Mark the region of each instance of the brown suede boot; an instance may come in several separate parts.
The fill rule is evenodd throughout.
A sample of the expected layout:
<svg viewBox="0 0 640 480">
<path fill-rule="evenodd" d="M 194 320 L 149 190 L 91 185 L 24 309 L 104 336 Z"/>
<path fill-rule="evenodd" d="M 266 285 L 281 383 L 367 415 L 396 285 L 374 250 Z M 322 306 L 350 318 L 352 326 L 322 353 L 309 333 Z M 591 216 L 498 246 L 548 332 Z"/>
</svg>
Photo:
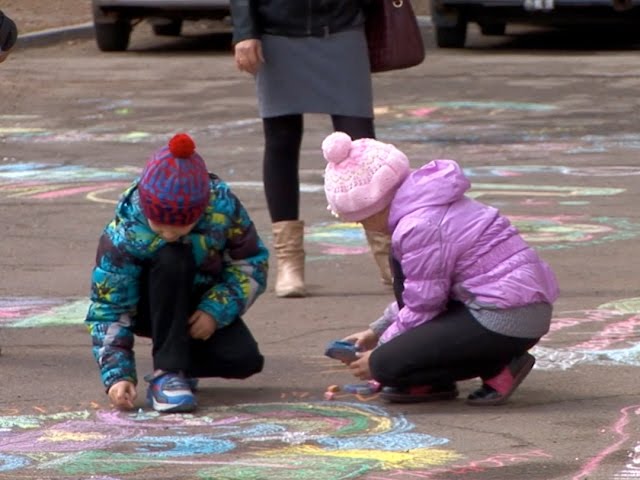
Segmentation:
<svg viewBox="0 0 640 480">
<path fill-rule="evenodd" d="M 304 263 L 305 259 L 304 244 L 304 222 L 296 220 L 294 221 L 284 221 L 273 223 L 272 226 L 274 238 L 274 245 L 277 261 L 277 275 L 276 279 L 275 292 L 278 297 L 302 297 L 306 296 L 306 292 L 304 282 Z"/>
<path fill-rule="evenodd" d="M 392 285 L 392 276 L 390 268 L 389 258 L 391 243 L 391 236 L 387 234 L 365 230 L 366 237 L 375 261 L 379 269 L 382 283 L 388 285 Z"/>
</svg>

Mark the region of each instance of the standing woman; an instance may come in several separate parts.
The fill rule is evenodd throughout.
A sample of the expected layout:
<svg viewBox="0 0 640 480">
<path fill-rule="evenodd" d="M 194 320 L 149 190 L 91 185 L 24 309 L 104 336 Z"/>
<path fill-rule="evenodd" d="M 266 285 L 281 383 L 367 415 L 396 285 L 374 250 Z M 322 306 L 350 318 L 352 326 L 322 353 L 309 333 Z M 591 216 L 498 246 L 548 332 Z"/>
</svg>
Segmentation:
<svg viewBox="0 0 640 480">
<path fill-rule="evenodd" d="M 6 59 L 9 54 L 9 52 L 16 42 L 18 33 L 16 25 L 11 19 L 0 11 L 0 64 Z"/>
<path fill-rule="evenodd" d="M 334 130 L 346 132 L 352 139 L 375 138 L 371 76 L 364 25 L 367 0 L 230 0 L 234 32 L 235 59 L 238 69 L 256 76 L 259 113 L 262 119 L 265 141 L 263 172 L 264 190 L 272 223 L 277 264 L 276 295 L 280 297 L 301 297 L 306 295 L 304 280 L 304 222 L 300 220 L 299 163 L 304 113 L 323 113 L 330 114 Z M 390 283 L 388 258 L 389 240 L 386 236 L 367 236 L 384 282 Z"/>
</svg>

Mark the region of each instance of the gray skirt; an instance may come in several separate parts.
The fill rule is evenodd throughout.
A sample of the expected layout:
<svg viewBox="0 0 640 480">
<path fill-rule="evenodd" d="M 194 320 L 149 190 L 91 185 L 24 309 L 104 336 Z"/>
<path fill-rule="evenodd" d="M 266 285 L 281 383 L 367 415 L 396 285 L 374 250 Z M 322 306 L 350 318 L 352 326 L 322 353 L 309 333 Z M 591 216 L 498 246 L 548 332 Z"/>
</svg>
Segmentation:
<svg viewBox="0 0 640 480">
<path fill-rule="evenodd" d="M 257 73 L 256 80 L 257 95 L 260 117 L 265 118 L 293 114 L 314 113 L 373 118 L 372 86 L 366 39 L 363 28 L 334 33 L 324 37 L 289 37 L 270 35 L 264 35 L 261 40 L 265 62 Z"/>
</svg>

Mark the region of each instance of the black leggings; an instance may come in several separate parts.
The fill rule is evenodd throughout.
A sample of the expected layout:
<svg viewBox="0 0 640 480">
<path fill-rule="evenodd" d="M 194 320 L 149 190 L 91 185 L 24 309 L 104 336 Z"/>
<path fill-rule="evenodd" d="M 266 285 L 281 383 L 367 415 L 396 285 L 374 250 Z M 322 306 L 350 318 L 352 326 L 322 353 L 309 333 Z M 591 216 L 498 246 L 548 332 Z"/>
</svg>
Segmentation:
<svg viewBox="0 0 640 480">
<path fill-rule="evenodd" d="M 513 358 L 526 352 L 537 343 L 539 339 L 516 338 L 497 334 L 483 327 L 462 303 L 450 302 L 447 310 L 435 318 L 390 340 L 376 348 L 370 356 L 370 366 L 373 378 L 384 385 L 399 387 L 418 385 L 444 384 L 478 377 L 488 379 L 498 374 Z"/>
<path fill-rule="evenodd" d="M 237 318 L 229 325 L 218 330 L 207 341 L 195 340 L 189 336 L 187 320 L 196 309 L 204 291 L 198 292 L 192 288 L 196 269 L 190 245 L 179 243 L 169 243 L 161 249 L 156 259 L 144 268 L 140 288 L 140 299 L 133 329 L 137 335 L 151 337 L 154 369 L 177 372 L 182 371 L 190 377 L 246 378 L 262 370 L 264 361 L 253 336 L 241 318 Z"/>
<path fill-rule="evenodd" d="M 293 114 L 283 116 L 264 118 L 263 123 L 265 142 L 263 169 L 263 182 L 268 208 L 272 222 L 291 220 L 297 220 L 299 216 L 300 197 L 299 190 L 299 163 L 300 151 L 303 133 L 303 114 Z M 352 139 L 367 138 L 375 138 L 373 118 L 331 115 L 334 131 L 342 131 L 350 135 Z"/>
</svg>

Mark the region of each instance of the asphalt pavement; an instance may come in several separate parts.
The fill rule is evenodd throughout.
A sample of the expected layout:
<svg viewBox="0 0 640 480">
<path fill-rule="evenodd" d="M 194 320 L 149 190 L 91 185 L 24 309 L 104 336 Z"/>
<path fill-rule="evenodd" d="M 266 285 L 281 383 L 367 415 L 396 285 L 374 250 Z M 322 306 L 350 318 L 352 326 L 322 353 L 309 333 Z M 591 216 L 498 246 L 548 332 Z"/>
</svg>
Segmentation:
<svg viewBox="0 0 640 480">
<path fill-rule="evenodd" d="M 343 479 L 580 480 L 637 479 L 640 432 L 638 385 L 640 310 L 637 267 L 640 216 L 638 212 L 640 71 L 637 46 L 624 38 L 529 29 L 509 31 L 506 37 L 481 37 L 475 29 L 465 50 L 439 50 L 433 46 L 433 31 L 425 24 L 427 59 L 419 67 L 374 76 L 377 135 L 406 151 L 414 167 L 434 158 L 456 158 L 474 183 L 470 195 L 501 208 L 556 271 L 562 288 L 551 331 L 533 351 L 537 366 L 504 407 L 468 407 L 463 400 L 479 381 L 461 382 L 458 400 L 418 405 L 390 405 L 376 396 L 338 392 L 331 401 L 324 398 L 327 387 L 355 382 L 340 364 L 322 356 L 324 344 L 363 327 L 378 316 L 392 295 L 380 282 L 358 226 L 338 222 L 327 213 L 322 188 L 323 162 L 319 147 L 331 124 L 325 116 L 308 115 L 301 162 L 302 214 L 306 227 L 308 299 L 277 299 L 270 287 L 245 317 L 267 359 L 264 373 L 244 381 L 204 379 L 199 392 L 200 409 L 193 415 L 157 415 L 144 405 L 144 385 L 133 413 L 113 412 L 102 389 L 83 322 L 97 239 L 120 193 L 138 173 L 148 155 L 177 131 L 189 131 L 211 170 L 229 182 L 251 214 L 264 240 L 271 245 L 269 220 L 261 188 L 262 131 L 256 113 L 253 79 L 236 71 L 226 43 L 218 35 L 199 33 L 180 38 L 155 38 L 146 27 L 136 30 L 127 53 L 100 53 L 84 27 L 79 35 L 24 42 L 0 69 L 0 201 L 4 226 L 0 252 L 0 369 L 0 479 L 95 480 L 164 479 Z M 140 377 L 150 370 L 149 341 L 138 339 L 136 349 Z"/>
</svg>

